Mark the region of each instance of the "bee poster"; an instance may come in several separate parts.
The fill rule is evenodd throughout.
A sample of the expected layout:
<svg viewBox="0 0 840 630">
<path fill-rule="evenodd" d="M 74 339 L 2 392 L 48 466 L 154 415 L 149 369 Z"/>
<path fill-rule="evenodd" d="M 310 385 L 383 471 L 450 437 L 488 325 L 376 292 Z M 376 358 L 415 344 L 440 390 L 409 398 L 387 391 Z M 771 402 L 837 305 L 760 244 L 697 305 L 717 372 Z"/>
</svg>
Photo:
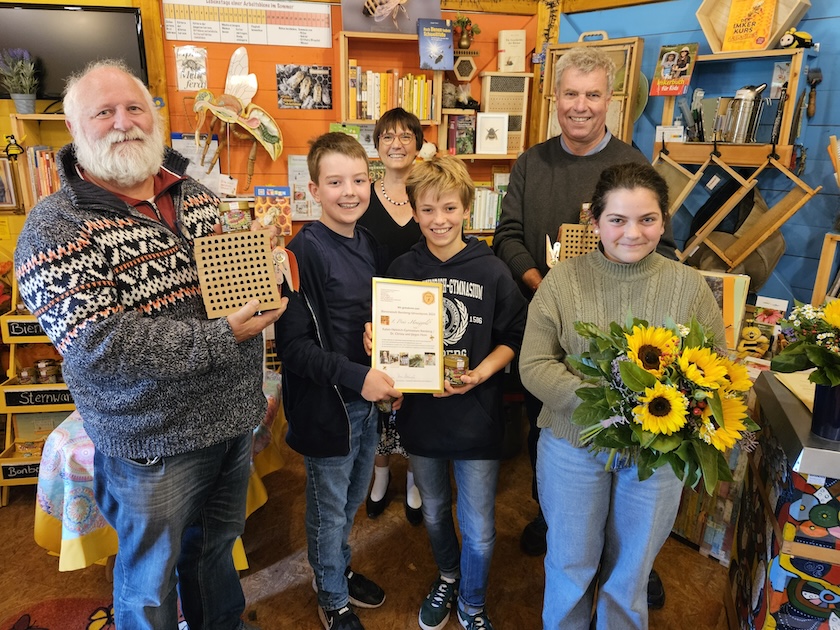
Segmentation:
<svg viewBox="0 0 840 630">
<path fill-rule="evenodd" d="M 441 19 L 440 0 L 341 0 L 342 30 L 360 32 L 374 32 L 416 34 L 418 18 Z"/>
<path fill-rule="evenodd" d="M 332 70 L 331 66 L 316 66 L 293 64 L 277 64 L 276 69 L 278 100 L 278 109 L 332 109 L 332 83 L 331 78 Z"/>
</svg>

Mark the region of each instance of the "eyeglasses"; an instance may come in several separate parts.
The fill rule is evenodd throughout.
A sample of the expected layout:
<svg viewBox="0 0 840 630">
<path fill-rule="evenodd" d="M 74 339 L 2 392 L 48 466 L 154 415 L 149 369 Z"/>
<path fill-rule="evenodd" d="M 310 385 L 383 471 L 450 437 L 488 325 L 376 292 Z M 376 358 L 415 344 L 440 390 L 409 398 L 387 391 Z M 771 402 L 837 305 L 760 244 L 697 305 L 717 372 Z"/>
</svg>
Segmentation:
<svg viewBox="0 0 840 630">
<path fill-rule="evenodd" d="M 415 134 L 405 133 L 401 134 L 398 136 L 394 134 L 390 133 L 380 134 L 380 140 L 386 144 L 392 144 L 397 138 L 402 145 L 408 145 L 415 141 Z"/>
</svg>

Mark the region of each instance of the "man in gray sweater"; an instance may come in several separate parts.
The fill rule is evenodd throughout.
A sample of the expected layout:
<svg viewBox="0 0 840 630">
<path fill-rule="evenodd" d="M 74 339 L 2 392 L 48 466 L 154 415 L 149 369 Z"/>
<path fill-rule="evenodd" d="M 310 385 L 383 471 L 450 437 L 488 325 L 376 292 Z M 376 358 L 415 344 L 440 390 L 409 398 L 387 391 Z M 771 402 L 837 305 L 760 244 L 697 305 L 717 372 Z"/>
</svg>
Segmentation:
<svg viewBox="0 0 840 630">
<path fill-rule="evenodd" d="M 615 164 L 630 162 L 649 162 L 641 152 L 612 135 L 605 124 L 613 86 L 616 67 L 606 54 L 593 47 L 582 47 L 570 49 L 559 59 L 554 68 L 556 108 L 561 134 L 530 148 L 519 157 L 513 166 L 507 193 L 503 199 L 501 216 L 494 235 L 493 246 L 496 255 L 507 263 L 525 296 L 530 299 L 548 270 L 546 259 L 546 236 L 555 242 L 562 223 L 579 223 L 589 204 L 595 185 L 604 169 Z M 541 512 L 525 527 L 521 540 L 522 551 L 531 555 L 542 555 L 546 549 L 546 524 Z M 532 468 L 536 469 L 536 448 L 539 432 L 536 422 L 542 403 L 525 390 L 525 398 L 530 426 L 528 442 Z M 664 604 L 664 591 L 658 576 L 653 572 L 649 586 L 649 605 L 658 608 Z M 657 250 L 666 257 L 675 258 L 673 235 L 669 226 Z M 531 493 L 538 502 L 535 474 Z"/>
<path fill-rule="evenodd" d="M 253 430 L 267 411 L 262 389 L 262 330 L 276 321 L 285 308 L 260 313 L 257 299 L 225 318 L 209 320 L 204 309 L 193 250 L 194 239 L 214 233 L 218 219 L 218 197 L 184 173 L 188 160 L 163 145 L 162 123 L 147 88 L 118 61 L 100 61 L 68 80 L 64 108 L 73 142 L 60 150 L 57 161 L 62 190 L 40 201 L 27 218 L 15 251 L 15 268 L 22 299 L 63 357 L 63 375 L 94 446 L 94 492 L 99 509 L 118 534 L 119 551 L 114 568 L 114 607 L 116 627 L 139 630 L 177 627 L 179 592 L 183 614 L 190 627 L 235 630 L 252 627 L 240 620 L 245 601 L 232 558 L 233 542 L 243 532 Z"/>
</svg>

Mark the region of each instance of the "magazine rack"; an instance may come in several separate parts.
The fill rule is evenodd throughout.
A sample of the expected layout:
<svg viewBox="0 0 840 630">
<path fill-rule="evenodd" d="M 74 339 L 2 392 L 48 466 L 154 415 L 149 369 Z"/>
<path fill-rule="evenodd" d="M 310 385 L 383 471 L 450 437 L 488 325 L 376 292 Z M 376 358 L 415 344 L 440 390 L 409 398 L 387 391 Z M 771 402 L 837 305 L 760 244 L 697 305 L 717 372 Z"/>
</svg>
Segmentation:
<svg viewBox="0 0 840 630">
<path fill-rule="evenodd" d="M 730 271 L 742 262 L 763 243 L 823 187 L 811 188 L 771 155 L 765 161 L 747 180 L 750 189 L 756 185 L 758 176 L 767 169 L 775 168 L 795 185 L 788 193 L 739 236 L 737 240 L 724 249 L 719 248 L 711 241 L 705 241 L 708 235 L 726 214 L 712 226 L 707 228 L 712 220 L 703 226 L 692 241 L 692 247 L 703 241 L 728 267 Z M 702 241 L 698 240 L 702 232 L 703 236 Z M 717 218 L 719 213 L 716 213 L 712 219 Z"/>
<path fill-rule="evenodd" d="M 668 210 L 670 217 L 675 214 L 701 178 L 707 167 L 711 162 L 711 155 L 700 167 L 697 171 L 693 173 L 669 157 L 668 152 L 663 143 L 662 149 L 652 163 L 654 168 L 667 183 L 670 203 Z"/>
</svg>

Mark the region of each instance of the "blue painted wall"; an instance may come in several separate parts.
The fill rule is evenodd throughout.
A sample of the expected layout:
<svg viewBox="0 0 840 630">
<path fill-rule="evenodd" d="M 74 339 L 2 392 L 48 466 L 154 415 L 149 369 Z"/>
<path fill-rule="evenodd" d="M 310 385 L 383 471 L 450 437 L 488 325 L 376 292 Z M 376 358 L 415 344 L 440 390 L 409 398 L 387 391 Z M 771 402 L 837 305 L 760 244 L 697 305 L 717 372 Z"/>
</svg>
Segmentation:
<svg viewBox="0 0 840 630">
<path fill-rule="evenodd" d="M 804 118 L 801 139 L 808 151 L 806 167 L 802 178 L 810 187 L 823 186 L 823 190 L 785 223 L 781 230 L 786 242 L 786 252 L 776 267 L 771 277 L 759 291 L 761 295 L 790 300 L 810 301 L 824 235 L 834 230 L 835 217 L 840 211 L 840 196 L 826 148 L 831 134 L 840 136 L 840 24 L 840 3 L 827 0 L 812 0 L 812 5 L 796 28 L 811 34 L 821 49 L 807 64 L 821 68 L 823 79 L 817 90 L 817 110 L 813 119 Z M 642 71 L 648 78 L 652 77 L 661 45 L 699 41 L 699 54 L 710 54 L 711 50 L 695 15 L 702 0 L 670 0 L 634 7 L 560 15 L 559 42 L 575 42 L 583 32 L 603 30 L 612 38 L 639 36 L 645 38 Z M 649 158 L 653 157 L 655 125 L 661 124 L 663 97 L 650 97 L 643 113 L 634 126 L 634 141 Z M 699 189 L 691 195 L 674 219 L 675 235 L 680 246 L 691 236 L 689 227 L 693 214 L 708 195 Z M 771 206 L 790 188 L 788 180 L 778 173 L 760 177 L 759 185 L 762 195 Z M 732 71 L 735 76 L 734 87 L 771 80 L 769 75 L 757 81 L 741 65 L 728 66 L 721 73 Z M 715 80 L 706 76 L 701 83 L 693 80 L 688 95 L 689 100 L 695 87 L 704 87 L 709 95 L 716 93 L 707 85 Z M 800 91 L 806 82 L 800 80 Z"/>
</svg>

